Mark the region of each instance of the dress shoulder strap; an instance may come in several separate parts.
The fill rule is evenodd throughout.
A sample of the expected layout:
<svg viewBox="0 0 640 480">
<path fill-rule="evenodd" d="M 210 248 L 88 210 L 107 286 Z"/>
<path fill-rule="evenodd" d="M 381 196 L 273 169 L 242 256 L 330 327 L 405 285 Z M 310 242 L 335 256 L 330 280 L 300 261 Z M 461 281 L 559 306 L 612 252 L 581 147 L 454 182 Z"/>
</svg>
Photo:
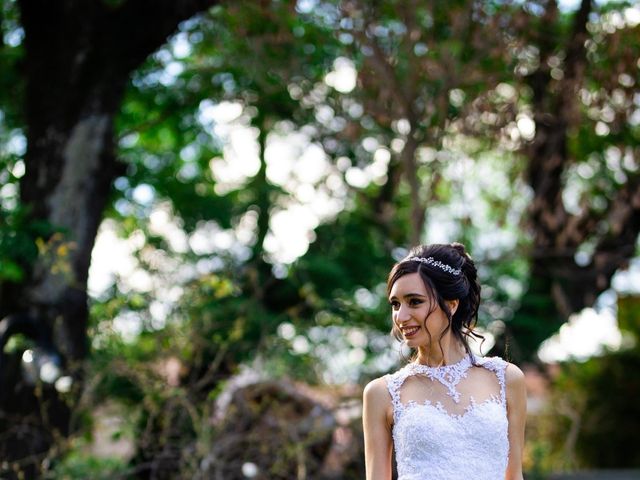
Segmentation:
<svg viewBox="0 0 640 480">
<path fill-rule="evenodd" d="M 392 401 L 394 422 L 396 421 L 403 408 L 403 406 L 400 397 L 400 390 L 404 382 L 409 375 L 407 368 L 402 368 L 394 373 L 385 375 L 386 384 Z"/>
<path fill-rule="evenodd" d="M 506 387 L 505 372 L 508 362 L 499 357 L 496 356 L 492 357 L 475 357 L 476 363 L 479 365 L 492 371 L 496 374 L 500 387 L 500 397 L 502 402 L 506 407 Z"/>
</svg>

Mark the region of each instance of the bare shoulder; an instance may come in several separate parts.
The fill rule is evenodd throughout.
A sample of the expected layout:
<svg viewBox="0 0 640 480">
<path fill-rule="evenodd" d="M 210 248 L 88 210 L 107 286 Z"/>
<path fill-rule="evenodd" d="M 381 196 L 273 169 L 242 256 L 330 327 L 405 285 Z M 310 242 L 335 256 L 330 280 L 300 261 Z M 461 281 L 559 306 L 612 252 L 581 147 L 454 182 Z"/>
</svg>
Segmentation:
<svg viewBox="0 0 640 480">
<path fill-rule="evenodd" d="M 364 416 L 367 418 L 377 418 L 385 422 L 389 427 L 393 422 L 393 414 L 392 399 L 387 387 L 387 383 L 385 377 L 379 377 L 369 382 L 364 388 L 363 397 Z"/>
<path fill-rule="evenodd" d="M 524 410 L 526 401 L 526 396 L 525 375 L 519 367 L 511 363 L 508 363 L 505 372 L 506 394 L 507 400 L 507 404 L 511 407 L 518 410 Z"/>
<path fill-rule="evenodd" d="M 380 377 L 371 381 L 365 386 L 363 394 L 364 400 L 371 403 L 378 404 L 391 404 L 391 398 L 387 387 L 387 383 L 385 377 Z"/>
<path fill-rule="evenodd" d="M 517 387 L 521 385 L 524 386 L 525 378 L 524 374 L 519 367 L 512 363 L 507 363 L 505 371 L 505 379 L 507 387 Z"/>
</svg>

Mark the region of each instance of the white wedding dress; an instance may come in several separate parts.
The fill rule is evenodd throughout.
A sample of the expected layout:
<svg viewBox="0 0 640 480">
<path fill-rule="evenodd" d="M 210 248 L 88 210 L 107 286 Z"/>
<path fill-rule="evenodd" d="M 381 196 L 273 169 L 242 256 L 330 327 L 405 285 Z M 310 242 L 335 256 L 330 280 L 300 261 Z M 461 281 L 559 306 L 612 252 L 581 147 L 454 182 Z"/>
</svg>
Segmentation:
<svg viewBox="0 0 640 480">
<path fill-rule="evenodd" d="M 508 363 L 498 357 L 486 358 L 466 356 L 457 363 L 439 367 L 411 363 L 395 373 L 386 376 L 387 386 L 393 402 L 393 437 L 399 480 L 504 480 L 509 448 L 507 432 L 505 369 Z"/>
</svg>

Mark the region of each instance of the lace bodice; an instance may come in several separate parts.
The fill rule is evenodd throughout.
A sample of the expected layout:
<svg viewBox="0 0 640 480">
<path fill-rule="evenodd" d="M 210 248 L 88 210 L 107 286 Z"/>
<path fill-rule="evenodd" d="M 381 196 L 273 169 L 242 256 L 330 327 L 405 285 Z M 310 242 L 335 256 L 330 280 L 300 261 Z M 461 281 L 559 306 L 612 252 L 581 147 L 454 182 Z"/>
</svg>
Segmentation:
<svg viewBox="0 0 640 480">
<path fill-rule="evenodd" d="M 386 377 L 388 389 L 392 399 L 394 424 L 393 437 L 399 480 L 496 480 L 504 478 L 508 457 L 505 370 L 507 362 L 497 357 L 489 358 L 474 357 L 476 365 L 472 364 L 472 357 L 467 356 L 457 363 L 440 367 L 433 367 L 412 363 Z"/>
</svg>

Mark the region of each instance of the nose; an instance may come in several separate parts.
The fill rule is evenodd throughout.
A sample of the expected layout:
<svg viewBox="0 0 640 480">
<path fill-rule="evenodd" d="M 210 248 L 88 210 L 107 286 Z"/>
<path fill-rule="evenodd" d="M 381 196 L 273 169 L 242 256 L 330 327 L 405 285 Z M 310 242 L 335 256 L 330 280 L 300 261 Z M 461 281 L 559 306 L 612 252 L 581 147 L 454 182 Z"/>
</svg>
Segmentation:
<svg viewBox="0 0 640 480">
<path fill-rule="evenodd" d="M 411 315 L 408 306 L 404 304 L 400 304 L 397 311 L 396 312 L 396 321 L 398 324 L 402 324 L 408 321 L 411 317 Z"/>
</svg>

